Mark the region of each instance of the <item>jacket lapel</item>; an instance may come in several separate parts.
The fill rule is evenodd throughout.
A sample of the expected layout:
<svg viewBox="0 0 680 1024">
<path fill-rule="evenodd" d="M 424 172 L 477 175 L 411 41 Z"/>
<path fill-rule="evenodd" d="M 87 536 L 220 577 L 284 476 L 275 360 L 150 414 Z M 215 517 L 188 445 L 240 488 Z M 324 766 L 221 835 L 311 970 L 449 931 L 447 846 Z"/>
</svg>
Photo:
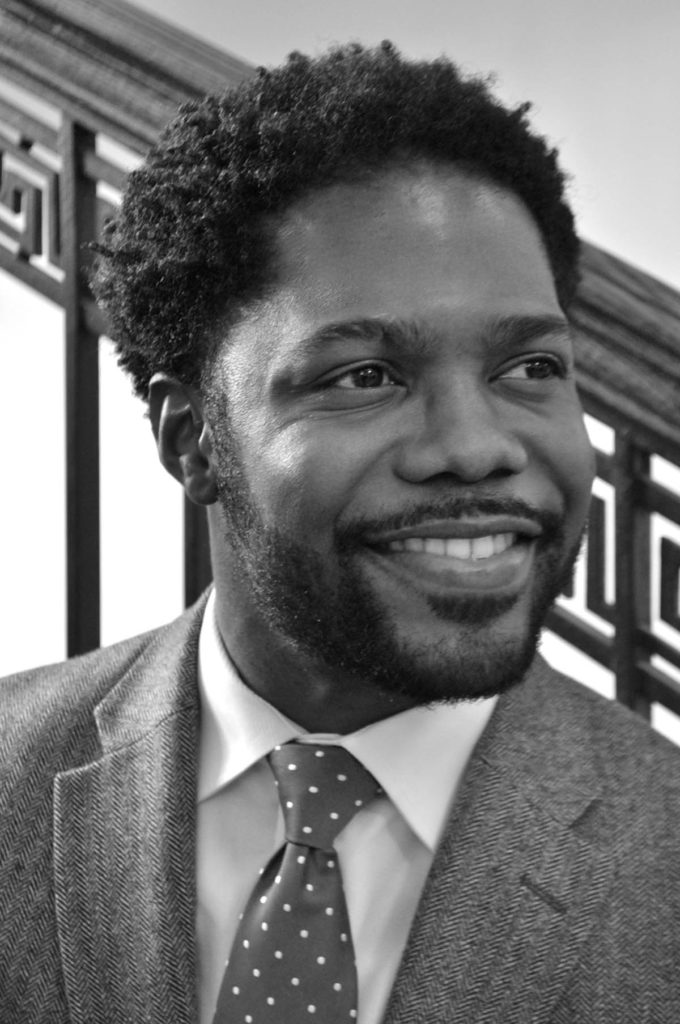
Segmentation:
<svg viewBox="0 0 680 1024">
<path fill-rule="evenodd" d="M 385 1018 L 385 1024 L 464 1022 L 524 1020 L 537 1024 L 548 1020 L 605 899 L 612 873 L 611 858 L 593 841 L 599 826 L 598 779 L 579 720 L 551 670 L 539 659 L 525 683 L 502 698 L 471 760 L 454 811 L 433 864 Z"/>
<path fill-rule="evenodd" d="M 95 712 L 103 755 L 91 764 L 57 775 L 54 802 L 55 840 L 55 883 L 59 936 L 69 1006 L 74 1024 L 106 1024 L 125 1020 L 161 1024 L 192 1024 L 196 1020 L 195 899 L 195 836 L 198 712 L 196 677 L 201 607 L 159 632 Z"/>
</svg>

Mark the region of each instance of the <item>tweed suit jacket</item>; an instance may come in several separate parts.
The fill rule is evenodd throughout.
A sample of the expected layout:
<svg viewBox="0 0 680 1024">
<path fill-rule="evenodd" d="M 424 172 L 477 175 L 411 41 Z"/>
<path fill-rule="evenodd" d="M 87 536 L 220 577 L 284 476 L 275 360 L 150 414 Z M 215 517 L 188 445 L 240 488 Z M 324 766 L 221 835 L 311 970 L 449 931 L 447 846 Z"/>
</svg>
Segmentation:
<svg viewBox="0 0 680 1024">
<path fill-rule="evenodd" d="M 680 1021 L 680 752 L 631 715 L 537 661 L 524 681 L 501 699 L 474 753 L 423 893 L 385 1018 L 385 1024 L 475 1024 L 481 1022 L 544 1024 L 637 1024 Z M 2 754 L 0 785 L 0 1021 L 4 1024 L 195 1024 L 195 822 L 199 710 L 196 683 L 197 645 L 203 601 L 174 623 L 151 633 L 64 664 L 17 675 L 0 682 Z"/>
</svg>

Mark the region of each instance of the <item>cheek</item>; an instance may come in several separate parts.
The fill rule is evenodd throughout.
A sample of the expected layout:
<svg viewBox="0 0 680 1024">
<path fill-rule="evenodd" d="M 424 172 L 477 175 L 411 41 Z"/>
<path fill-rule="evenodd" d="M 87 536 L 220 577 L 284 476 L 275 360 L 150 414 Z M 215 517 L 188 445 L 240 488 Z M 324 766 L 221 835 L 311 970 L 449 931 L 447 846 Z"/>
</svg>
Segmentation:
<svg viewBox="0 0 680 1024">
<path fill-rule="evenodd" d="M 588 513 L 592 485 L 595 473 L 595 455 L 580 414 L 561 426 L 554 434 L 552 463 L 556 470 L 565 502 L 567 514 L 571 516 L 574 535 L 578 532 Z"/>
<path fill-rule="evenodd" d="M 321 422 L 317 420 L 267 439 L 249 466 L 249 477 L 253 495 L 268 523 L 289 534 L 297 535 L 307 540 L 324 533 L 328 534 L 341 519 L 351 512 L 361 487 L 361 482 L 373 463 L 371 456 L 360 445 L 358 436 L 344 438 L 323 429 Z"/>
</svg>

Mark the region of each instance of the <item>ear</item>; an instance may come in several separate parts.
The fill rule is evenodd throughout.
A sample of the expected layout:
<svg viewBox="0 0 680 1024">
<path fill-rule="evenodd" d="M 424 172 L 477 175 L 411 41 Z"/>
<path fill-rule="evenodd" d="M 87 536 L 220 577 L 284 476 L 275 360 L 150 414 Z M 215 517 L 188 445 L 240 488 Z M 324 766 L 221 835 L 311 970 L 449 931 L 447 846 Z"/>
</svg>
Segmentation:
<svg viewBox="0 0 680 1024">
<path fill-rule="evenodd" d="M 158 372 L 150 381 L 148 394 L 150 419 L 160 459 L 167 471 L 180 482 L 190 500 L 199 505 L 212 505 L 217 499 L 217 491 L 212 454 L 213 449 L 210 428 L 204 420 L 201 402 L 196 392 L 170 375 Z"/>
</svg>

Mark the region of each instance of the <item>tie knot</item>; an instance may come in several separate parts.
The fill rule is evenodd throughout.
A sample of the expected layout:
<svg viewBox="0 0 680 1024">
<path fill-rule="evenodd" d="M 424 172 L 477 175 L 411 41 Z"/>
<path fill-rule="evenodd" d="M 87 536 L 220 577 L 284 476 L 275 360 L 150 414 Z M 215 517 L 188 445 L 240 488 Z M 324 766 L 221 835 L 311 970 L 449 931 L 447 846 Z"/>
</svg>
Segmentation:
<svg viewBox="0 0 680 1024">
<path fill-rule="evenodd" d="M 289 743 L 275 748 L 268 757 L 279 789 L 279 797 L 284 816 L 287 841 L 327 850 L 332 849 L 336 837 L 358 810 L 382 791 L 373 776 L 344 748 L 335 746 Z"/>
</svg>

